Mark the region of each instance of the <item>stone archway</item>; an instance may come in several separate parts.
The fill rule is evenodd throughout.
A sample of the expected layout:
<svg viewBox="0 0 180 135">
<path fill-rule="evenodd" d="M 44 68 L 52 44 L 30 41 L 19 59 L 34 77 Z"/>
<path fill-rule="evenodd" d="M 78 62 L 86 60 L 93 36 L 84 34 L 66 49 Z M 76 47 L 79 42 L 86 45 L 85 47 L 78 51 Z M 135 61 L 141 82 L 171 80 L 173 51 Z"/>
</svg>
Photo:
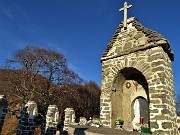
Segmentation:
<svg viewBox="0 0 180 135">
<path fill-rule="evenodd" d="M 114 122 L 117 117 L 122 117 L 124 120 L 124 128 L 126 128 L 127 124 L 132 122 L 134 118 L 134 113 L 132 105 L 137 98 L 141 97 L 147 101 L 148 115 L 148 121 L 149 119 L 149 99 L 148 84 L 143 74 L 135 68 L 129 67 L 130 68 L 125 68 L 119 71 L 113 83 L 113 88 L 111 94 L 112 107 L 111 120 L 111 127 L 114 127 Z"/>
</svg>

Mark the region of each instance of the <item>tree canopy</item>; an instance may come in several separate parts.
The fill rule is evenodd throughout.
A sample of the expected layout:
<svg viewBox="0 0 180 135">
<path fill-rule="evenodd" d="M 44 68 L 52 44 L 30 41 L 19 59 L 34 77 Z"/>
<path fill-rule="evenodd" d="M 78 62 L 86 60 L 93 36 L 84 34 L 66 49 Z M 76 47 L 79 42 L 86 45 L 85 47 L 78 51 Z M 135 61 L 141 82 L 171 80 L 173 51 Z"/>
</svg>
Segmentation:
<svg viewBox="0 0 180 135">
<path fill-rule="evenodd" d="M 13 54 L 11 59 L 7 60 L 7 63 L 14 69 L 22 69 L 33 73 L 33 76 L 37 76 L 35 75 L 40 74 L 44 76 L 48 80 L 56 84 L 60 85 L 64 85 L 74 83 L 81 83 L 82 81 L 82 79 L 75 73 L 70 69 L 68 68 L 67 61 L 63 54 L 55 52 L 56 51 L 49 50 L 42 48 L 40 48 L 29 46 L 26 47 L 18 50 Z"/>
<path fill-rule="evenodd" d="M 62 113 L 66 107 L 72 107 L 75 109 L 77 116 L 86 116 L 88 117 L 98 113 L 99 111 L 100 89 L 96 83 L 92 81 L 86 83 L 83 79 L 76 74 L 73 70 L 68 67 L 67 61 L 64 55 L 58 52 L 51 50 L 29 46 L 18 50 L 13 53 L 11 58 L 7 60 L 6 65 L 7 69 L 0 69 L 0 83 L 2 83 L 2 88 L 0 91 L 6 95 L 13 96 L 24 104 L 29 100 L 34 100 L 38 105 L 40 112 L 42 112 L 47 109 L 48 105 L 52 104 L 56 104 Z"/>
</svg>

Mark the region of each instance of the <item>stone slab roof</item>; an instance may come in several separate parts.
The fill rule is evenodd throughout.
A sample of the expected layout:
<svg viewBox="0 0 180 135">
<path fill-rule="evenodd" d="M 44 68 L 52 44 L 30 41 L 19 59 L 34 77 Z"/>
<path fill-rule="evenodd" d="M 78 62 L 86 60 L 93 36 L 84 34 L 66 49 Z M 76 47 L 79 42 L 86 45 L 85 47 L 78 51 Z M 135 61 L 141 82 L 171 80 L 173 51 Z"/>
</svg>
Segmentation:
<svg viewBox="0 0 180 135">
<path fill-rule="evenodd" d="M 155 31 L 149 29 L 141 25 L 139 21 L 134 17 L 132 17 L 127 20 L 127 28 L 125 31 L 123 27 L 123 22 L 121 22 L 119 26 L 117 28 L 115 33 L 112 37 L 112 38 L 108 44 L 101 58 L 101 61 L 124 55 L 143 50 L 152 48 L 158 46 L 162 46 L 164 50 L 172 61 L 174 60 L 174 55 L 170 47 L 170 45 L 167 39 L 166 39 L 161 35 Z"/>
</svg>

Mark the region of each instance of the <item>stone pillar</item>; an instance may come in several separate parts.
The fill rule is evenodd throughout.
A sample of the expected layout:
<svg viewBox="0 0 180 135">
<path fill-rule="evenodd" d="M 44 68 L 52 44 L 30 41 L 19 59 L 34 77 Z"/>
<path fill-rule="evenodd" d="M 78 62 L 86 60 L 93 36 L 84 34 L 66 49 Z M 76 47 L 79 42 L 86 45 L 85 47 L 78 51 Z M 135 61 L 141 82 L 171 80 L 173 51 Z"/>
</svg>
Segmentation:
<svg viewBox="0 0 180 135">
<path fill-rule="evenodd" d="M 111 111 L 111 104 L 110 95 L 105 94 L 101 94 L 100 101 L 101 99 L 100 105 L 101 103 L 100 107 L 101 105 L 100 112 L 100 120 L 104 127 L 111 127 L 111 120 L 110 122 L 111 118 L 110 119 Z"/>
<path fill-rule="evenodd" d="M 75 122 L 75 112 L 73 108 L 66 108 L 65 111 L 65 115 L 64 126 L 63 131 L 68 131 L 68 128 L 69 124 L 74 124 Z"/>
<path fill-rule="evenodd" d="M 0 132 L 1 134 L 2 127 L 4 123 L 5 115 L 6 117 L 8 104 L 6 97 L 4 95 L 0 95 Z"/>
<path fill-rule="evenodd" d="M 41 131 L 41 135 L 46 135 L 46 134 L 50 135 L 48 134 L 52 135 L 56 135 L 58 122 L 59 122 L 59 111 L 56 105 L 49 105 L 46 115 L 45 114 L 44 118 Z"/>
<path fill-rule="evenodd" d="M 153 74 L 149 76 L 146 76 L 146 78 L 150 78 L 148 80 L 149 91 L 150 105 L 150 125 L 152 132 L 154 132 L 160 134 L 175 135 L 176 133 L 176 117 L 177 117 L 176 113 L 175 104 L 174 83 L 171 61 L 169 57 L 164 51 L 162 47 L 155 47 L 148 51 L 151 55 L 148 56 L 148 61 L 150 62 L 151 66 L 151 71 Z"/>
<path fill-rule="evenodd" d="M 34 135 L 34 131 L 37 118 L 38 113 L 37 104 L 33 101 L 28 101 L 28 102 L 25 106 L 21 112 L 21 116 L 18 126 L 17 131 L 17 135 L 22 135 L 26 134 L 30 135 Z"/>
<path fill-rule="evenodd" d="M 177 134 L 180 134 L 180 116 L 177 116 L 176 122 L 177 126 Z"/>
</svg>

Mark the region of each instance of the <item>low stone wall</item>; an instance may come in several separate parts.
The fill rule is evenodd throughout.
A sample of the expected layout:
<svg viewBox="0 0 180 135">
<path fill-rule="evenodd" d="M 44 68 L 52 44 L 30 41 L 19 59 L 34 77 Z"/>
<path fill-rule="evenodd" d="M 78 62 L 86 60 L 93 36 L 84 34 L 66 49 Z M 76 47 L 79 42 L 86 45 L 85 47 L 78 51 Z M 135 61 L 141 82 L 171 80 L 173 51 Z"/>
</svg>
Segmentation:
<svg viewBox="0 0 180 135">
<path fill-rule="evenodd" d="M 21 118 L 20 118 L 17 130 L 17 135 L 34 135 L 34 131 L 36 122 L 37 121 L 38 111 L 37 104 L 33 101 L 29 101 L 22 110 L 21 113 Z M 56 135 L 60 132 L 58 131 L 57 130 L 57 126 L 59 122 L 59 113 L 58 109 L 56 105 L 50 105 L 47 110 L 46 114 L 44 115 L 44 119 L 42 125 L 41 131 L 41 135 L 49 134 L 52 135 Z M 101 95 L 101 104 L 104 104 L 104 106 L 101 106 L 101 118 L 105 118 L 99 123 L 100 126 L 102 122 L 104 124 L 103 126 L 110 123 L 110 121 L 108 121 L 109 113 L 111 109 L 111 104 L 110 100 L 109 95 L 103 94 L 105 95 Z M 66 108 L 64 112 L 65 112 L 64 121 L 64 126 L 63 131 L 65 131 L 65 133 L 68 133 L 68 129 L 69 125 L 77 125 L 77 123 L 75 123 L 75 111 L 72 109 L 74 108 Z M 4 121 L 7 111 L 8 102 L 7 101 L 6 97 L 2 95 L 0 95 L 0 131 L 1 131 Z M 174 131 L 174 134 L 180 134 L 180 117 L 178 116 L 177 116 L 175 121 L 175 128 L 179 130 Z M 84 124 L 84 117 L 82 123 Z M 85 124 L 86 126 L 86 122 L 90 125 L 86 120 Z M 93 122 L 92 120 L 92 123 L 96 123 L 98 122 Z"/>
<path fill-rule="evenodd" d="M 38 113 L 38 109 L 37 104 L 33 101 L 28 101 L 28 103 L 23 107 L 18 125 L 16 132 L 17 135 L 34 135 L 34 132 L 37 120 Z M 57 126 L 59 122 L 59 111 L 56 105 L 49 105 L 49 106 L 45 115 L 43 119 L 41 131 L 41 135 L 45 135 L 47 134 L 51 135 L 55 135 L 59 134 L 59 131 L 57 131 Z M 4 121 L 7 111 L 8 104 L 7 99 L 4 95 L 0 95 L 0 135 Z M 73 117 L 74 111 L 71 110 L 70 112 L 71 116 L 71 122 L 72 122 L 75 115 Z"/>
<path fill-rule="evenodd" d="M 22 135 L 26 134 L 30 135 L 34 135 L 34 131 L 37 118 L 38 113 L 37 104 L 33 101 L 29 101 L 25 106 L 21 112 L 21 118 L 20 118 L 17 130 L 17 135 Z"/>
</svg>

